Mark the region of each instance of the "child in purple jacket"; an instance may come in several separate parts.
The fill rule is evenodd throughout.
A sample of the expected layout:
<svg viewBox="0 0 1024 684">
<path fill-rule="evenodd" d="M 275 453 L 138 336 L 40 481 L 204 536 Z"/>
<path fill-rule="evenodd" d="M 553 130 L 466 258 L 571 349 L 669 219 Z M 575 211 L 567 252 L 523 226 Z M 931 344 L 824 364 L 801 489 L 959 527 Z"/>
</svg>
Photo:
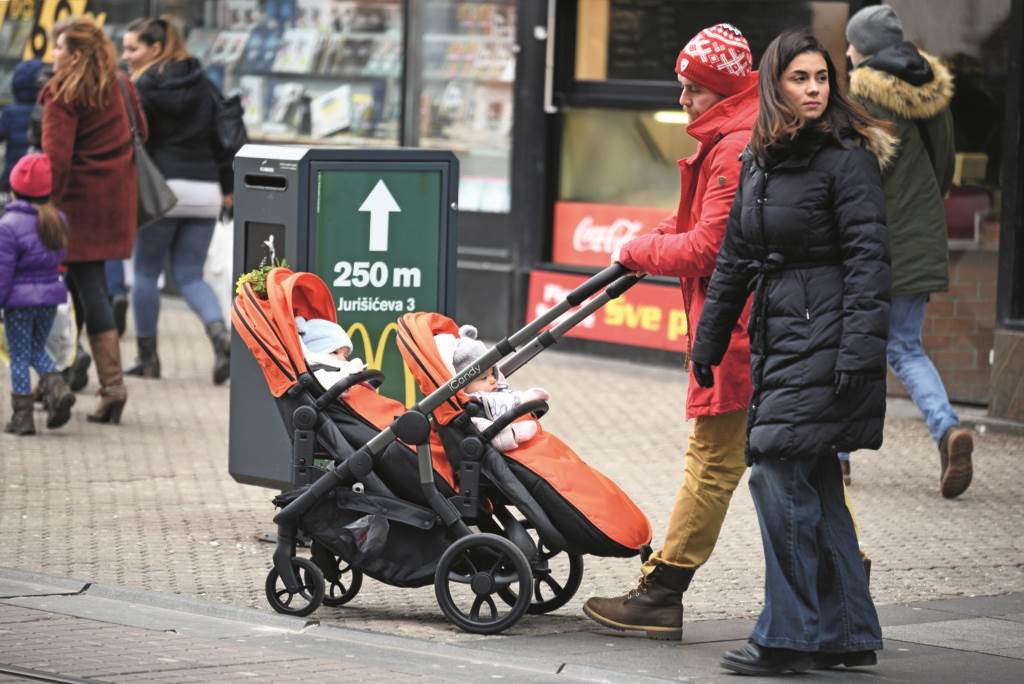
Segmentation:
<svg viewBox="0 0 1024 684">
<path fill-rule="evenodd" d="M 58 305 L 67 300 L 67 290 L 58 273 L 58 267 L 65 255 L 67 227 L 63 217 L 49 199 L 52 187 L 52 174 L 49 158 L 43 154 L 30 154 L 21 158 L 11 171 L 10 186 L 17 199 L 7 204 L 0 222 L 0 300 L 10 359 L 13 415 L 4 432 L 20 435 L 34 434 L 33 398 L 29 369 L 34 367 L 40 378 L 40 390 L 47 413 L 47 428 L 57 428 L 68 422 L 75 399 L 45 348 L 46 341 L 55 318 Z"/>
</svg>

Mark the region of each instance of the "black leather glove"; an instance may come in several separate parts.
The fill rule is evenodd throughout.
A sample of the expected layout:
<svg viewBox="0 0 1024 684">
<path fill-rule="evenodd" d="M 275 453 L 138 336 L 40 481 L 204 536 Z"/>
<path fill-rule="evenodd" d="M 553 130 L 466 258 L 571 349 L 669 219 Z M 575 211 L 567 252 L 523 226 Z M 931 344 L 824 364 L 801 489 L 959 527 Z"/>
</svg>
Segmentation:
<svg viewBox="0 0 1024 684">
<path fill-rule="evenodd" d="M 852 393 L 856 393 L 864 387 L 869 378 L 867 375 L 855 373 L 847 371 L 836 371 L 834 374 L 834 394 L 839 397 L 844 397 Z"/>
<path fill-rule="evenodd" d="M 691 361 L 691 367 L 694 377 L 699 385 L 704 388 L 710 388 L 714 386 L 714 378 L 712 366 L 697 362 Z"/>
</svg>

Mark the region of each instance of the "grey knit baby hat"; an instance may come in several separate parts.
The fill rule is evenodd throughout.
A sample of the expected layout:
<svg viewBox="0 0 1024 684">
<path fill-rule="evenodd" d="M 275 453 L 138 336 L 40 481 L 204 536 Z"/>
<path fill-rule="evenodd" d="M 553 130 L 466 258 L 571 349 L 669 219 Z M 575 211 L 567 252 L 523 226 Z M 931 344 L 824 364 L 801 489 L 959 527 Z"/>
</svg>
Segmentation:
<svg viewBox="0 0 1024 684">
<path fill-rule="evenodd" d="M 471 325 L 464 325 L 459 328 L 459 333 L 460 337 L 455 348 L 453 356 L 453 365 L 456 373 L 462 372 L 470 363 L 479 358 L 486 352 L 486 345 L 477 339 L 477 329 Z"/>
</svg>

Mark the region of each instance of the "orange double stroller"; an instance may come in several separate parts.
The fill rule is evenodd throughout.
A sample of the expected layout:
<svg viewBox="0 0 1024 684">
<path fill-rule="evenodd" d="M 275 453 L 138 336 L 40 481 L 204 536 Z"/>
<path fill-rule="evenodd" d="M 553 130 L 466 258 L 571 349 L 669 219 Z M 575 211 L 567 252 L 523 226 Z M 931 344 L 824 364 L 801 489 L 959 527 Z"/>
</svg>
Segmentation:
<svg viewBox="0 0 1024 684">
<path fill-rule="evenodd" d="M 398 347 L 425 397 L 410 409 L 374 391 L 384 376 L 373 369 L 351 375 L 329 388 L 321 387 L 304 357 L 294 317 L 336 319 L 331 292 L 318 276 L 277 268 L 268 273 L 265 299 L 246 283 L 232 305 L 233 327 L 257 359 L 291 438 L 294 490 L 276 497 L 277 544 L 265 586 L 268 603 L 280 613 L 303 616 L 323 605 L 339 606 L 353 599 L 361 588 L 363 575 L 394 586 L 415 587 L 433 584 L 440 609 L 453 624 L 470 633 L 501 633 L 527 613 L 548 613 L 566 604 L 581 584 L 584 555 L 632 557 L 646 548 L 652 535 L 648 519 L 616 484 L 580 459 L 566 444 L 542 428 L 534 438 L 505 454 L 494 448 L 489 441 L 513 420 L 541 417 L 549 407 L 542 401 L 526 402 L 481 431 L 471 419 L 480 409 L 460 387 L 510 356 L 500 368 L 507 377 L 596 309 L 637 281 L 617 264 L 594 276 L 546 314 L 494 346 L 454 377 L 435 344 L 435 335 L 458 335 L 458 325 L 440 314 L 408 313 L 398 320 Z M 310 538 L 310 559 L 295 554 L 299 538 Z"/>
</svg>

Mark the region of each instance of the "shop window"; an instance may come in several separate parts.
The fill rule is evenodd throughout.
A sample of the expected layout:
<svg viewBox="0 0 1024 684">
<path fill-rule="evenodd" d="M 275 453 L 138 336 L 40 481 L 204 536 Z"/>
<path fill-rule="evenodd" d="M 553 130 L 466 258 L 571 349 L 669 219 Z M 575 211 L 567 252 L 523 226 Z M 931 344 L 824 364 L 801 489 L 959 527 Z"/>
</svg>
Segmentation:
<svg viewBox="0 0 1024 684">
<path fill-rule="evenodd" d="M 575 78 L 579 81 L 672 81 L 675 61 L 682 42 L 705 27 L 724 22 L 735 24 L 745 35 L 757 60 L 769 42 L 784 29 L 796 26 L 811 26 L 817 6 L 842 5 L 845 10 L 846 2 L 809 2 L 805 0 L 672 0 L 578 0 L 575 63 Z"/>
<path fill-rule="evenodd" d="M 423 58 L 417 62 L 421 66 L 420 81 L 418 147 L 451 149 L 460 159 L 459 207 L 464 211 L 508 212 L 511 204 L 510 175 L 516 47 L 515 42 L 516 13 L 513 0 L 495 2 L 437 0 L 424 4 Z"/>
<path fill-rule="evenodd" d="M 253 141 L 276 143 L 338 144 L 358 146 L 396 146 L 399 142 L 402 68 L 403 8 L 401 0 L 349 0 L 343 3 L 320 0 L 158 0 L 153 3 L 154 14 L 170 13 L 186 25 L 188 50 L 203 63 L 210 78 L 226 92 L 236 91 L 242 95 L 247 128 Z"/>
</svg>

